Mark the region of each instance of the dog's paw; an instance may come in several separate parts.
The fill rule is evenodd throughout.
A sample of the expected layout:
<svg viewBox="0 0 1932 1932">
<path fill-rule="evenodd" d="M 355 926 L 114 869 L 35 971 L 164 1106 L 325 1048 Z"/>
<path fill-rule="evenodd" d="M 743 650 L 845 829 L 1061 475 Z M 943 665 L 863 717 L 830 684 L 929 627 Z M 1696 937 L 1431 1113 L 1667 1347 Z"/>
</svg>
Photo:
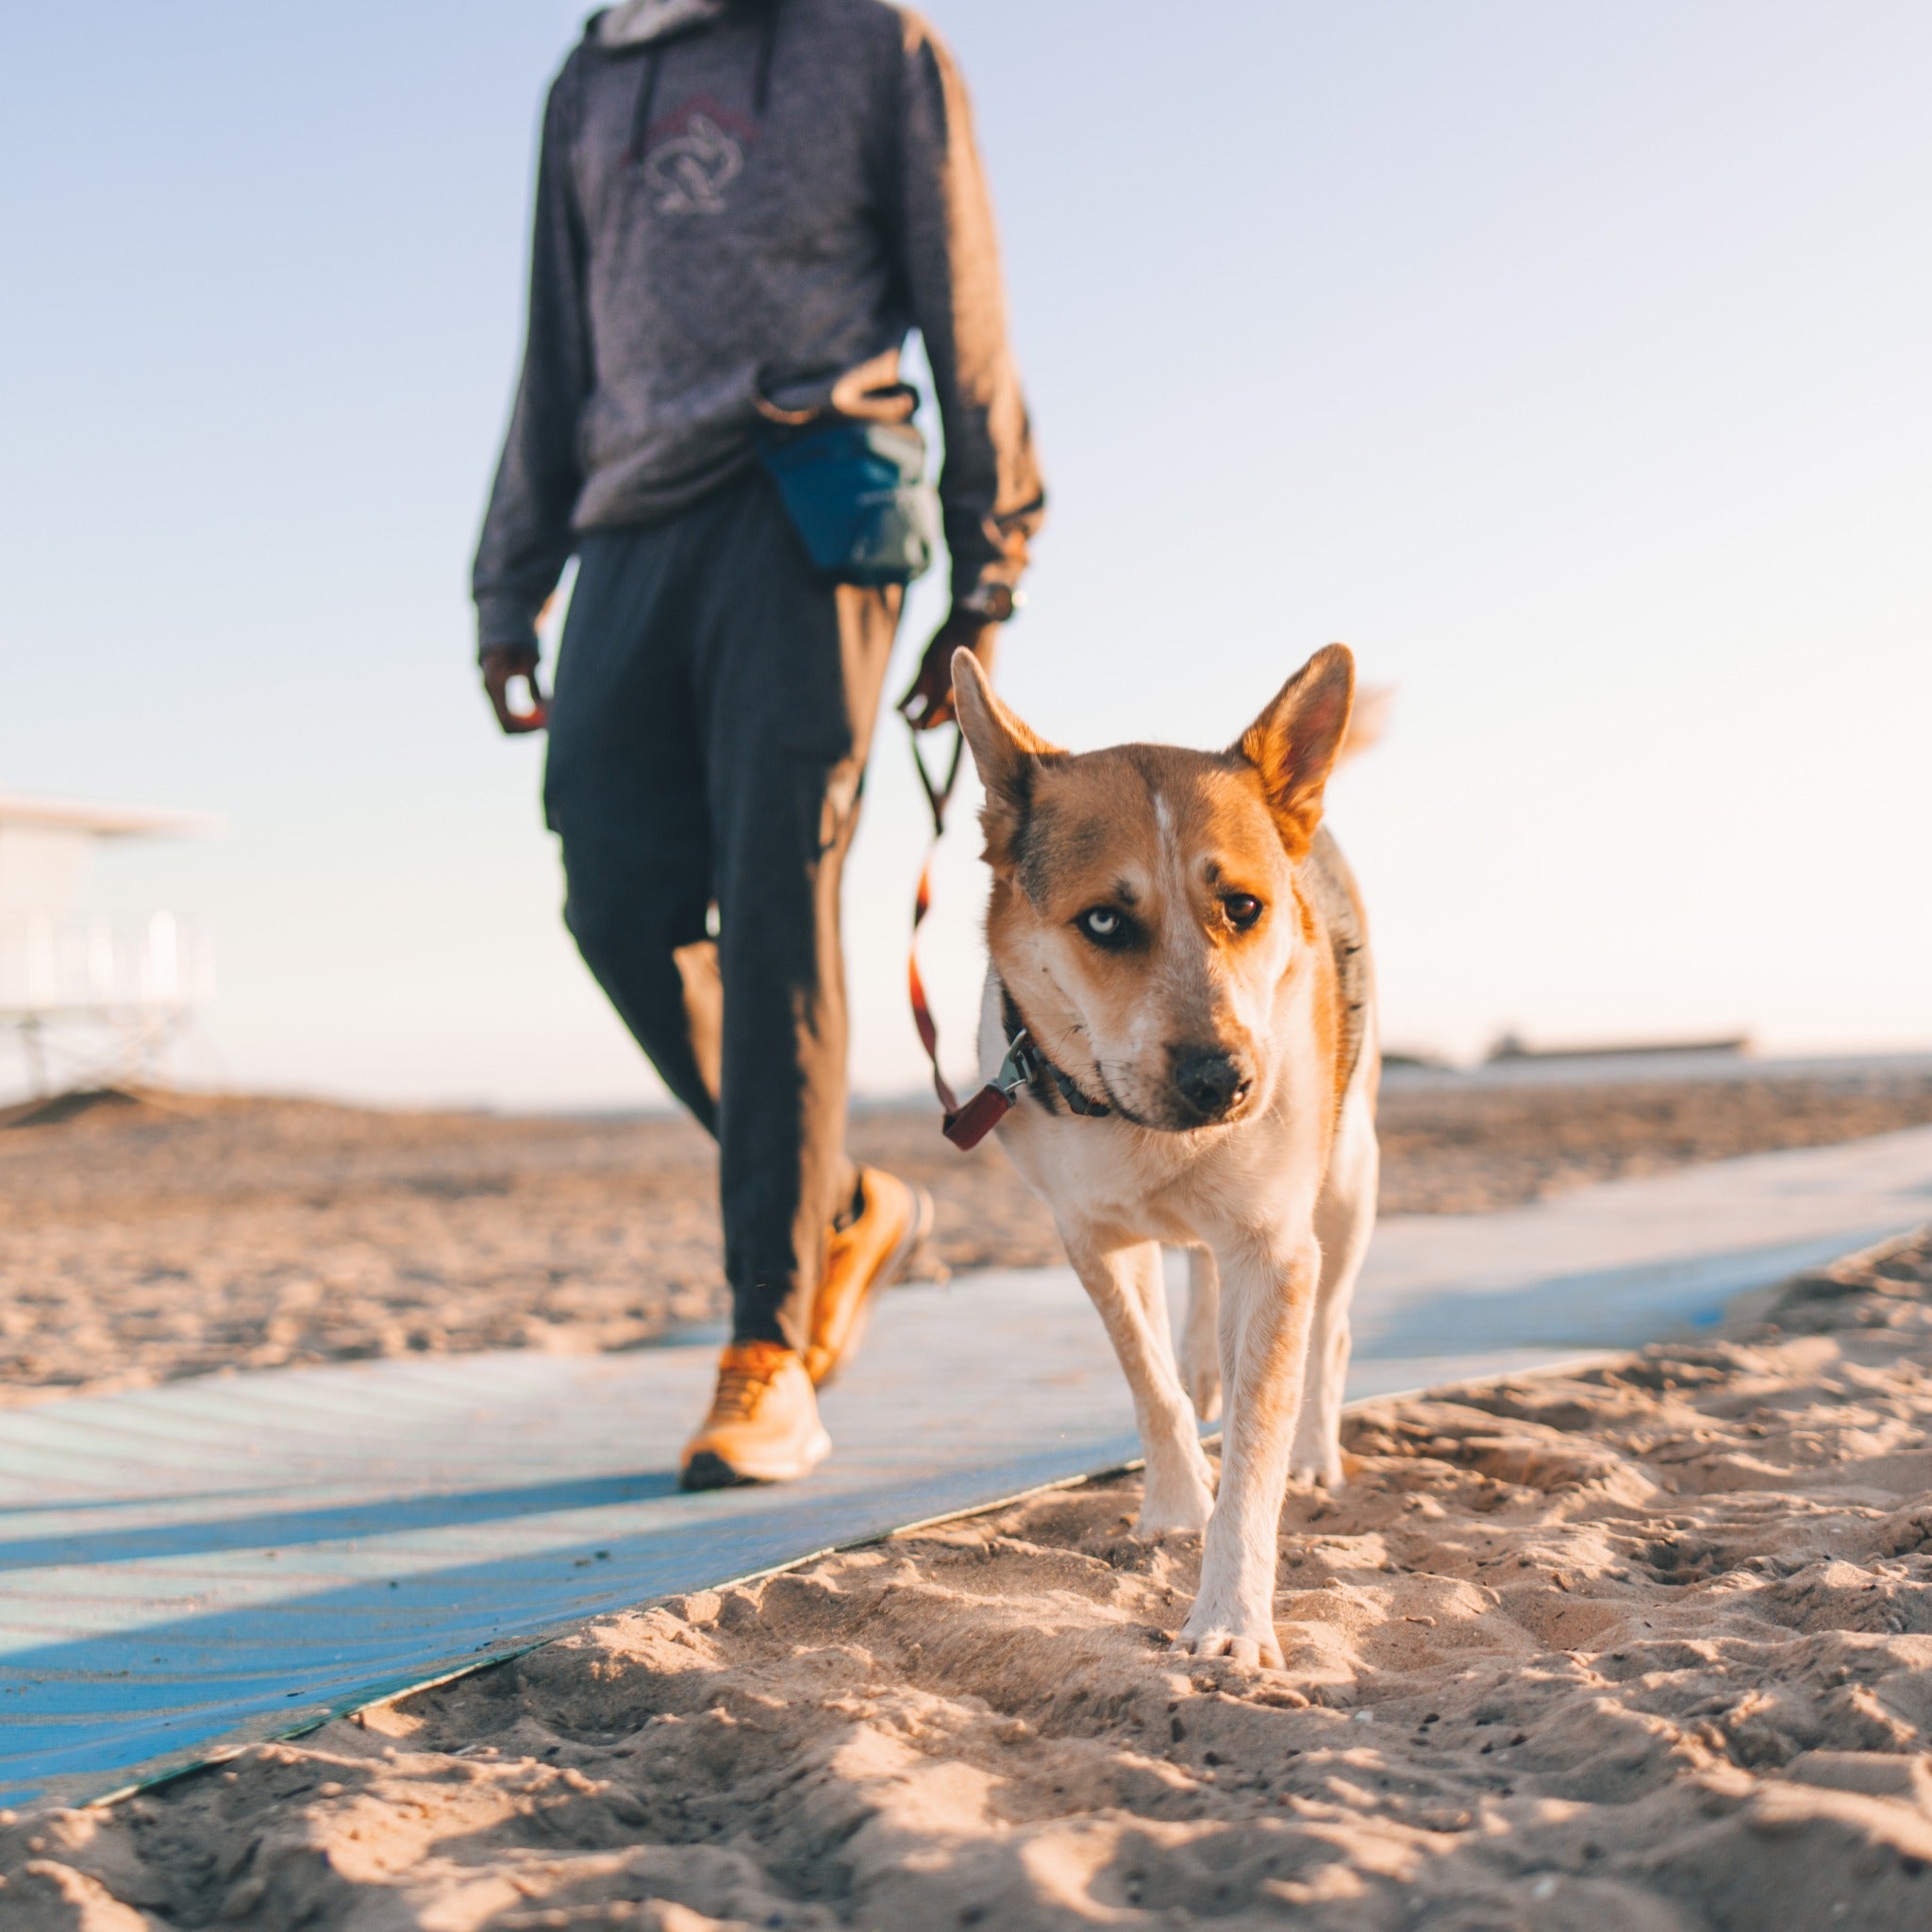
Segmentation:
<svg viewBox="0 0 1932 1932">
<path fill-rule="evenodd" d="M 1205 1478 L 1197 1476 L 1190 1481 L 1160 1484 L 1149 1480 L 1137 1522 L 1137 1536 L 1149 1541 L 1171 1535 L 1196 1535 L 1204 1533 L 1213 1507 L 1213 1491 Z"/>
<path fill-rule="evenodd" d="M 1295 1457 L 1291 1460 L 1290 1478 L 1294 1487 L 1322 1488 L 1331 1492 L 1340 1491 L 1345 1485 L 1346 1477 L 1341 1456 L 1337 1454 L 1326 1457 Z"/>
<path fill-rule="evenodd" d="M 1225 1657 L 1243 1667 L 1277 1670 L 1285 1669 L 1285 1656 L 1271 1621 L 1239 1616 L 1218 1617 L 1211 1613 L 1204 1615 L 1198 1607 L 1174 1642 L 1172 1654 L 1191 1656 L 1205 1659 Z"/>
<path fill-rule="evenodd" d="M 1136 1536 L 1149 1541 L 1175 1536 L 1198 1536 L 1204 1533 L 1211 1509 L 1209 1506 L 1187 1506 L 1169 1508 L 1143 1507 L 1136 1520 Z"/>
<path fill-rule="evenodd" d="M 1345 1462 L 1336 1428 L 1332 1423 L 1324 1427 L 1305 1413 L 1296 1429 L 1290 1458 L 1290 1479 L 1294 1486 L 1307 1488 L 1321 1487 L 1332 1492 L 1341 1490 L 1346 1478 Z"/>
</svg>

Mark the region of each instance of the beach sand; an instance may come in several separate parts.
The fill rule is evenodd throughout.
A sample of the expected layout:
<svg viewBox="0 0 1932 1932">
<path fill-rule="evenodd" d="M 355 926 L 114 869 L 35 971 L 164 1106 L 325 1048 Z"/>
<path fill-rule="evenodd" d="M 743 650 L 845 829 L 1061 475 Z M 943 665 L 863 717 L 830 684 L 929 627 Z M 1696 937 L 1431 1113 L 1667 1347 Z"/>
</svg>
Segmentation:
<svg viewBox="0 0 1932 1932">
<path fill-rule="evenodd" d="M 628 1348 L 722 1311 L 712 1150 L 699 1130 L 678 1119 L 597 1120 L 373 1111 L 303 1101 L 158 1095 L 31 1124 L 0 1124 L 0 1404 L 241 1368 L 501 1347 L 583 1351 Z M 1384 1212 L 1466 1212 L 1514 1204 L 1579 1183 L 1771 1148 L 1844 1141 L 1932 1121 L 1932 1075 L 1882 1072 L 1846 1077 L 1752 1077 L 1612 1085 L 1390 1088 L 1382 1108 Z M 1061 1258 L 1050 1219 L 992 1143 L 963 1157 L 941 1141 L 934 1105 L 859 1110 L 851 1136 L 856 1154 L 928 1185 L 940 1209 L 932 1259 L 943 1267 L 1046 1265 Z"/>
<path fill-rule="evenodd" d="M 568 1927 L 746 1928 L 1429 1927 L 1429 1932 L 1795 1932 L 1932 1924 L 1932 1239 L 1923 1237 L 1794 1283 L 1755 1324 L 1590 1368 L 1376 1403 L 1349 1417 L 1350 1486 L 1291 1495 L 1283 1521 L 1276 1615 L 1291 1663 L 1278 1674 L 1176 1657 L 1164 1649 L 1195 1581 L 1198 1541 L 1146 1545 L 1130 1533 L 1139 1479 L 1115 1477 L 826 1559 L 774 1577 L 607 1619 L 533 1654 L 110 1807 L 0 1819 L 0 1919 L 11 1932 L 141 1932 L 217 1924 L 369 1932 Z"/>
</svg>

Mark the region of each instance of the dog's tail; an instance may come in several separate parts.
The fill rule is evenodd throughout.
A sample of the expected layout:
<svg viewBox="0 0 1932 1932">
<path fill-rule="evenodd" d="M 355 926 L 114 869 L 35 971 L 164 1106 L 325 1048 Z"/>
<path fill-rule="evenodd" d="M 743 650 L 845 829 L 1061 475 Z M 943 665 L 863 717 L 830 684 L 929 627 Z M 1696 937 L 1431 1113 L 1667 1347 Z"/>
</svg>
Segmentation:
<svg viewBox="0 0 1932 1932">
<path fill-rule="evenodd" d="M 1357 687 L 1346 734 L 1337 755 L 1336 766 L 1374 748 L 1385 735 L 1393 710 L 1395 687 L 1389 685 Z"/>
</svg>

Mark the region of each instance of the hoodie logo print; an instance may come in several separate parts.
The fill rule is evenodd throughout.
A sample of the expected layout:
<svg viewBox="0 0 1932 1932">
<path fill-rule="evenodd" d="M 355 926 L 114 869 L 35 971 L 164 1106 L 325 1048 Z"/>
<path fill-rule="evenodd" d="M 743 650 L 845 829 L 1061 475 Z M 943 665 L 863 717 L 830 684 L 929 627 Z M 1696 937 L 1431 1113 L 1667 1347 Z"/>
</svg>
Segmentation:
<svg viewBox="0 0 1932 1932">
<path fill-rule="evenodd" d="M 683 132 L 656 145 L 649 153 L 644 172 L 655 212 L 670 216 L 708 215 L 724 211 L 724 188 L 742 172 L 745 158 L 742 144 L 704 113 L 691 113 Z"/>
</svg>

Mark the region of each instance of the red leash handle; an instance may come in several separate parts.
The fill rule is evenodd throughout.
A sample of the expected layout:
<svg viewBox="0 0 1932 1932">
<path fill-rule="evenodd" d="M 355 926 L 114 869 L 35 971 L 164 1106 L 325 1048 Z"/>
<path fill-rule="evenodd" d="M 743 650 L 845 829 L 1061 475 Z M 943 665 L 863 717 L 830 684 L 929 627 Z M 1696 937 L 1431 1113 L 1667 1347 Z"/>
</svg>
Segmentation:
<svg viewBox="0 0 1932 1932">
<path fill-rule="evenodd" d="M 951 1142 L 964 1151 L 975 1147 L 1013 1106 L 1008 1091 L 990 1082 L 962 1104 L 943 1074 L 939 1058 L 937 1027 L 919 966 L 918 935 L 931 907 L 933 862 L 944 832 L 946 814 L 962 768 L 963 738 L 955 725 L 953 746 L 942 777 L 936 779 L 926 764 L 916 731 L 911 740 L 913 759 L 934 826 L 918 880 L 908 961 L 908 992 L 915 1027 L 932 1068 L 934 1087 L 944 1114 L 942 1132 Z"/>
</svg>

